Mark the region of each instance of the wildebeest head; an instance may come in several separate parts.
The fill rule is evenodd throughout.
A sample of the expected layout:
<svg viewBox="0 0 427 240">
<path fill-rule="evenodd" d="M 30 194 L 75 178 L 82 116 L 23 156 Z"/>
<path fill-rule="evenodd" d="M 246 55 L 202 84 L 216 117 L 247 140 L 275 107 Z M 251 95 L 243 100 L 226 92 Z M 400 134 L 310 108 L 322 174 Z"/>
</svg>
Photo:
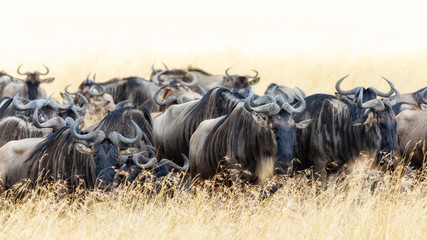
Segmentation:
<svg viewBox="0 0 427 240">
<path fill-rule="evenodd" d="M 366 138 L 366 141 L 371 141 L 378 146 L 376 160 L 382 165 L 386 164 L 392 166 L 394 159 L 397 145 L 396 141 L 397 127 L 395 115 L 391 107 L 399 101 L 400 94 L 390 81 L 383 77 L 383 78 L 390 86 L 389 92 L 385 93 L 381 92 L 376 89 L 371 87 L 367 89 L 360 86 L 348 91 L 344 91 L 340 88 L 340 84 L 347 75 L 338 81 L 336 87 L 338 93 L 344 96 L 354 94 L 358 108 L 362 109 L 366 109 L 364 113 L 360 118 L 353 121 L 353 125 L 367 125 L 366 132 L 367 136 L 378 136 L 376 137 L 370 137 Z M 377 96 L 385 97 L 382 99 L 377 99 Z M 394 97 L 390 96 L 395 93 Z"/>
<path fill-rule="evenodd" d="M 260 78 L 258 76 L 258 71 L 254 70 L 255 74 L 254 76 L 244 75 L 245 76 L 234 74 L 236 75 L 230 75 L 228 71 L 232 67 L 228 67 L 225 72 L 226 76 L 224 76 L 223 85 L 224 86 L 228 88 L 238 90 L 250 87 L 250 86 L 255 84 L 259 82 Z"/>
<path fill-rule="evenodd" d="M 176 170 L 181 171 L 187 171 L 189 167 L 189 160 L 183 153 L 184 165 L 181 167 L 169 160 L 163 158 L 160 162 L 154 157 L 144 157 L 145 151 L 132 155 L 132 160 L 127 162 L 122 166 L 118 172 L 118 176 L 116 176 L 121 183 L 129 184 L 135 181 L 142 172 L 146 171 L 150 171 L 154 177 L 158 179 L 163 177 L 167 175 L 172 171 Z M 142 183 L 146 180 L 142 178 L 141 182 Z"/>
<path fill-rule="evenodd" d="M 293 148 L 294 144 L 295 132 L 296 128 L 305 128 L 310 124 L 311 120 L 303 120 L 296 123 L 294 120 L 293 114 L 301 113 L 306 107 L 306 103 L 303 97 L 297 94 L 296 96 L 297 100 L 300 103 L 298 107 L 294 107 L 287 101 L 281 96 L 276 96 L 277 103 L 282 107 L 279 113 L 272 116 L 272 128 L 276 138 L 277 148 L 277 160 L 275 164 L 275 172 L 279 174 L 289 173 L 292 172 L 293 154 Z"/>
<path fill-rule="evenodd" d="M 107 137 L 103 130 L 98 130 L 85 134 L 78 133 L 76 129 L 80 122 L 81 118 L 80 118 L 71 126 L 71 134 L 77 141 L 74 147 L 81 153 L 93 155 L 96 167 L 95 168 L 97 178 L 96 181 L 96 186 L 101 189 L 107 189 L 111 188 L 114 180 L 115 172 L 115 168 L 120 167 L 122 161 L 132 155 L 138 152 L 139 148 L 129 148 L 121 149 L 122 144 L 132 145 L 140 141 L 143 135 L 142 131 L 136 123 L 132 121 L 136 131 L 136 136 L 133 138 L 127 138 L 114 131 L 110 132 Z"/>
<path fill-rule="evenodd" d="M 67 115 L 63 114 L 64 118 L 68 117 L 77 118 L 78 114 L 73 112 L 72 108 L 74 107 L 73 100 L 71 96 L 67 94 L 66 96 L 68 101 L 66 104 L 62 105 L 58 103 L 49 96 L 48 98 L 37 99 L 29 101 L 25 99 L 19 97 L 19 92 L 14 96 L 13 101 L 13 106 L 15 110 L 22 111 L 27 111 L 27 116 L 31 116 L 37 110 L 38 114 L 37 115 L 39 119 L 43 122 L 54 117 L 59 116 L 63 113 L 70 111 L 72 112 Z"/>
<path fill-rule="evenodd" d="M 38 98 L 39 91 L 38 90 L 40 83 L 51 83 L 54 79 L 55 78 L 40 79 L 41 74 L 42 75 L 47 75 L 49 72 L 48 66 L 47 68 L 44 64 L 45 69 L 46 67 L 46 71 L 45 73 L 41 73 L 37 71 L 33 72 L 20 73 L 20 69 L 23 64 L 22 64 L 17 68 L 17 73 L 20 75 L 26 76 L 25 80 L 15 78 L 14 81 L 23 82 L 25 82 L 27 86 L 28 90 L 28 96 L 30 100 L 33 100 Z"/>
</svg>

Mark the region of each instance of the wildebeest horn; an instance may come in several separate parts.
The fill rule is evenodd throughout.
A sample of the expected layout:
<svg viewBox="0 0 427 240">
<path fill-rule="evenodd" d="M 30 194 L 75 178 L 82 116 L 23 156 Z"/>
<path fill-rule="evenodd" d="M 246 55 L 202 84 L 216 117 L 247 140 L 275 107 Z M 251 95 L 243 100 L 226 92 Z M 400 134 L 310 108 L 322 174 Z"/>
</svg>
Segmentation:
<svg viewBox="0 0 427 240">
<path fill-rule="evenodd" d="M 167 159 L 163 159 L 158 163 L 161 165 L 166 165 L 171 168 L 174 168 L 181 171 L 187 171 L 189 167 L 189 160 L 187 156 L 185 154 L 181 154 L 184 160 L 184 165 L 182 167 L 171 161 Z"/>
<path fill-rule="evenodd" d="M 366 109 L 371 108 L 375 111 L 383 111 L 385 108 L 383 101 L 382 101 L 378 99 L 373 99 L 363 103 L 363 89 L 360 89 L 359 94 L 357 101 L 357 104 L 359 108 Z"/>
<path fill-rule="evenodd" d="M 46 69 L 46 73 L 41 73 L 37 71 L 36 73 L 39 75 L 47 75 L 49 72 L 49 68 L 45 65 L 43 63 L 43 65 Z"/>
<path fill-rule="evenodd" d="M 116 106 L 114 110 L 116 110 L 122 107 L 128 103 L 133 102 L 130 100 L 126 100 L 122 101 L 116 104 Z"/>
<path fill-rule="evenodd" d="M 52 107 L 53 109 L 58 110 L 67 110 L 71 109 L 74 105 L 74 99 L 67 93 L 64 94 L 67 96 L 67 100 L 68 100 L 67 104 L 63 105 L 58 104 L 55 100 L 52 100 L 52 99 L 48 101 L 48 105 Z"/>
<path fill-rule="evenodd" d="M 228 67 L 225 72 L 226 76 L 228 79 L 232 79 L 232 75 L 231 77 L 228 72 L 230 68 L 231 69 L 233 67 Z"/>
<path fill-rule="evenodd" d="M 186 73 L 184 74 L 184 78 L 185 80 L 185 75 L 187 74 L 189 74 L 191 76 L 192 80 L 193 81 L 186 83 L 188 82 L 180 81 L 180 83 L 184 86 L 190 87 L 196 85 L 198 83 L 198 79 L 196 75 L 190 72 L 186 71 Z"/>
<path fill-rule="evenodd" d="M 169 84 L 161 86 L 158 90 L 155 91 L 153 98 L 154 96 L 154 100 L 158 105 L 162 106 L 166 106 L 173 102 L 177 100 L 176 96 L 169 96 L 166 101 L 162 101 L 158 96 L 160 92 L 163 88 L 170 86 L 168 85 Z"/>
<path fill-rule="evenodd" d="M 299 102 L 300 102 L 300 106 L 297 108 L 295 108 L 287 102 L 284 102 L 282 106 L 282 109 L 286 110 L 287 112 L 291 114 L 295 114 L 303 112 L 306 106 L 306 102 L 304 98 L 301 95 L 297 94 L 296 95 L 296 96 Z M 302 90 L 297 87 L 297 89 L 301 91 Z"/>
<path fill-rule="evenodd" d="M 264 113 L 268 115 L 272 115 L 276 114 L 281 111 L 279 110 L 281 109 L 279 105 L 275 102 L 272 102 L 264 104 L 260 106 L 254 107 L 252 105 L 254 101 L 253 99 L 254 97 L 254 93 L 252 88 L 251 91 L 248 97 L 245 101 L 244 105 L 245 109 L 249 111 L 250 112 L 255 111 L 253 112 Z"/>
<path fill-rule="evenodd" d="M 68 91 L 68 87 L 72 85 L 73 84 L 70 84 L 66 85 L 65 89 L 65 93 L 71 94 L 75 94 L 79 91 L 78 90 L 74 92 L 70 92 Z"/>
<path fill-rule="evenodd" d="M 271 84 L 268 89 L 266 90 L 265 94 L 268 94 L 275 95 L 275 92 L 278 87 L 278 85 L 276 84 Z M 271 86 L 273 87 L 270 88 L 270 86 Z"/>
<path fill-rule="evenodd" d="M 28 103 L 24 105 L 20 105 L 18 102 L 18 100 L 25 100 L 19 97 L 19 93 L 18 93 L 14 96 L 13 101 L 13 107 L 18 110 L 23 111 L 29 110 L 33 110 L 37 108 L 41 108 L 46 105 L 46 102 L 49 101 L 52 95 L 48 98 L 46 99 L 39 99 L 33 100 Z"/>
<path fill-rule="evenodd" d="M 280 87 L 278 87 L 278 90 L 283 93 L 286 97 L 287 102 L 292 103 L 295 101 L 294 96 L 286 91 L 284 88 Z"/>
<path fill-rule="evenodd" d="M 143 153 L 145 153 L 145 151 L 143 151 L 139 153 L 133 155 L 132 159 L 134 164 L 139 167 L 143 169 L 145 169 L 153 167 L 157 162 L 157 158 L 154 157 L 152 158 L 151 159 L 144 156 L 143 157 Z M 139 160 L 142 159 L 144 163 L 145 164 L 141 164 Z"/>
<path fill-rule="evenodd" d="M 89 104 L 89 102 L 82 94 L 78 93 L 76 93 L 83 101 L 84 102 L 82 107 L 77 107 L 79 106 L 74 105 L 76 111 L 80 112 L 84 111 L 88 108 Z"/>
<path fill-rule="evenodd" d="M 382 75 L 382 78 L 388 82 L 391 88 L 392 89 L 388 92 L 391 92 L 383 101 L 390 106 L 397 104 L 400 98 L 400 94 L 398 90 L 395 87 L 393 83 L 384 77 Z M 392 100 L 390 100 L 391 98 L 390 97 L 393 93 L 394 91 L 395 95 Z M 377 93 L 379 96 L 383 96 L 384 95 L 380 95 L 377 91 Z M 381 94 L 383 94 L 382 92 Z"/>
<path fill-rule="evenodd" d="M 22 64 L 18 67 L 17 72 L 19 75 L 23 75 L 32 74 L 29 72 L 27 72 L 24 74 L 20 72 L 20 68 L 21 68 L 23 64 Z"/>
<path fill-rule="evenodd" d="M 390 85 L 390 89 L 389 92 L 385 93 L 382 92 L 377 90 L 376 88 L 373 88 L 378 96 L 385 97 L 390 97 L 395 91 L 394 84 L 393 86 L 392 82 L 387 79 L 383 77 L 382 78 Z"/>
<path fill-rule="evenodd" d="M 249 81 L 249 84 L 252 85 L 258 83 L 258 81 L 261 79 L 258 77 L 258 73 L 259 74 L 257 70 L 252 69 L 252 71 L 256 72 L 255 73 L 255 76 L 251 76 L 247 75 L 244 77 L 248 78 L 252 78 L 253 79 Z"/>
<path fill-rule="evenodd" d="M 202 96 L 206 95 L 206 90 L 199 84 L 197 84 L 197 86 L 199 89 L 202 95 Z"/>
<path fill-rule="evenodd" d="M 111 132 L 108 136 L 108 137 L 111 141 L 113 143 L 117 146 L 119 146 L 120 143 L 132 144 L 137 142 L 141 140 L 143 134 L 141 129 L 132 119 L 132 123 L 135 127 L 136 132 L 136 136 L 133 138 L 127 138 L 115 131 Z"/>
<path fill-rule="evenodd" d="M 66 124 L 65 120 L 60 117 L 55 117 L 46 121 L 47 122 L 41 123 L 39 122 L 38 115 L 38 108 L 36 108 L 33 115 L 32 121 L 34 125 L 38 128 L 53 128 L 55 131 L 61 129 L 61 128 L 66 126 Z"/>
<path fill-rule="evenodd" d="M 169 70 L 164 70 L 166 71 L 161 71 L 157 73 L 153 76 L 152 80 L 156 85 L 160 86 L 160 84 L 159 80 L 160 76 L 167 72 Z M 169 83 L 171 81 L 166 81 L 168 82 L 163 82 L 162 85 L 165 85 Z"/>
<path fill-rule="evenodd" d="M 83 117 L 79 117 L 71 126 L 71 133 L 74 138 L 78 140 L 91 140 L 92 142 L 93 143 L 86 144 L 84 145 L 91 146 L 101 142 L 105 139 L 105 135 L 104 131 L 100 130 L 98 130 L 91 132 L 87 134 L 78 134 L 76 130 L 79 125 L 82 118 Z"/>
<path fill-rule="evenodd" d="M 105 93 L 106 89 L 106 87 L 102 85 L 95 85 L 91 87 L 88 91 L 88 93 L 92 96 L 101 96 Z M 96 93 L 94 89 L 97 89 L 98 90 Z"/>
<path fill-rule="evenodd" d="M 154 73 L 158 73 L 158 71 L 156 71 L 154 67 L 155 63 L 153 63 L 152 66 L 152 72 Z M 165 68 L 166 71 L 170 71 L 169 70 L 166 64 L 164 63 L 162 63 Z"/>
<path fill-rule="evenodd" d="M 346 91 L 345 91 L 340 88 L 340 84 L 341 84 L 343 80 L 349 76 L 349 74 L 345 76 L 338 80 L 335 87 L 336 87 L 337 92 L 342 95 L 350 95 L 354 94 L 362 88 L 363 90 L 363 87 L 356 87 L 350 90 Z"/>
</svg>

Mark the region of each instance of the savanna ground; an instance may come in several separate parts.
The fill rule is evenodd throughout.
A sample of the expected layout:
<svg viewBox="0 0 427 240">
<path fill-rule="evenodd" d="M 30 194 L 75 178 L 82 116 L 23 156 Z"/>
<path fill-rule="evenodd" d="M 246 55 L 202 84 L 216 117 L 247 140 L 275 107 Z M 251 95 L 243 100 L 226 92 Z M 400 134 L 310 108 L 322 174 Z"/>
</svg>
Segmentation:
<svg viewBox="0 0 427 240">
<path fill-rule="evenodd" d="M 302 175 L 289 178 L 276 178 L 262 186 L 235 186 L 227 189 L 209 181 L 203 186 L 194 186 L 190 190 L 169 186 L 178 179 L 172 177 L 163 184 L 167 187 L 154 194 L 158 187 L 155 182 L 120 188 L 111 193 L 77 190 L 75 194 L 64 194 L 59 184 L 54 184 L 34 190 L 19 200 L 12 194 L 0 196 L 0 239 L 165 239 L 330 239 L 424 239 L 427 235 L 427 186 L 426 181 L 408 183 L 396 175 L 382 174 L 363 167 L 339 182 L 331 184 L 325 191 L 312 183 L 310 178 Z M 262 93 L 268 84 L 272 82 L 290 86 L 299 86 L 309 94 L 320 92 L 333 94 L 336 80 L 346 74 L 353 74 L 343 83 L 344 87 L 373 86 L 383 91 L 387 90 L 389 86 L 380 78 L 381 74 L 390 79 L 402 93 L 413 91 L 425 86 L 427 54 L 371 56 L 367 54 L 358 56 L 343 54 L 320 57 L 302 54 L 287 58 L 276 55 L 269 57 L 246 54 L 236 51 L 228 51 L 218 54 L 208 54 L 197 56 L 183 56 L 171 55 L 163 58 L 153 54 L 123 56 L 122 60 L 111 60 L 108 64 L 102 60 L 103 56 L 69 59 L 63 62 L 53 57 L 52 63 L 47 63 L 51 69 L 51 75 L 56 77 L 54 84 L 48 88 L 52 92 L 60 91 L 67 83 L 73 83 L 75 88 L 83 80 L 88 72 L 96 72 L 98 81 L 102 82 L 114 77 L 122 77 L 133 75 L 148 77 L 153 59 L 161 59 L 156 65 L 166 62 L 170 68 L 192 65 L 214 73 L 221 73 L 229 66 L 235 66 L 235 72 L 244 73 L 250 69 L 257 69 L 261 76 L 260 84 L 255 87 L 258 93 Z M 268 196 L 270 185 L 284 185 L 272 196 Z M 15 70 L 11 67 L 6 71 L 13 74 Z"/>
</svg>

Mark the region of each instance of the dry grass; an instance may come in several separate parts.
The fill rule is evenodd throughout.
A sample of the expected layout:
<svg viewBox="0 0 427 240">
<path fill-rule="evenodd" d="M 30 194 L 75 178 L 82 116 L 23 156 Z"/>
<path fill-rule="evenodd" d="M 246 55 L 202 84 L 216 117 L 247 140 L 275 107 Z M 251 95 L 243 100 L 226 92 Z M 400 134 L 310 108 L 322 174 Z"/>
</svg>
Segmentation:
<svg viewBox="0 0 427 240">
<path fill-rule="evenodd" d="M 80 189 L 74 194 L 64 194 L 59 184 L 52 184 L 38 189 L 19 200 L 10 196 L 1 198 L 0 207 L 1 239 L 165 239 L 350 239 L 422 239 L 427 233 L 427 182 L 417 182 L 409 188 L 403 188 L 399 178 L 388 175 L 380 177 L 377 173 L 364 169 L 353 173 L 339 183 L 333 184 L 326 190 L 320 190 L 304 176 L 298 176 L 288 179 L 276 178 L 262 186 L 245 186 L 223 187 L 208 182 L 203 186 L 197 185 L 188 190 L 176 186 L 177 177 L 170 176 L 159 192 L 155 194 L 156 183 L 151 181 L 143 185 L 136 185 L 120 188 L 113 193 L 89 192 Z M 268 189 L 279 184 L 284 185 L 273 195 L 268 198 Z"/>
</svg>

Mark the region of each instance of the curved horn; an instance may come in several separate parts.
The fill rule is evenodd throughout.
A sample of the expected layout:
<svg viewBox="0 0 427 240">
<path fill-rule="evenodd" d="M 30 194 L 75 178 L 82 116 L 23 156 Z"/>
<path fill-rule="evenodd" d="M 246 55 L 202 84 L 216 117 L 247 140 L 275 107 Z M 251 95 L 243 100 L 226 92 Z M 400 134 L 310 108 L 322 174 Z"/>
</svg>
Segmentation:
<svg viewBox="0 0 427 240">
<path fill-rule="evenodd" d="M 143 156 L 143 153 L 145 153 L 145 151 L 138 153 L 134 155 L 133 155 L 132 159 L 134 164 L 139 167 L 143 169 L 152 168 L 157 162 L 157 158 L 150 158 L 152 159 Z M 139 160 L 142 159 L 144 163 L 145 164 L 140 164 Z"/>
<path fill-rule="evenodd" d="M 381 111 L 385 109 L 384 102 L 378 99 L 373 99 L 363 103 L 363 89 L 360 89 L 359 95 L 357 101 L 357 106 L 362 109 L 366 109 L 370 108 L 374 110 L 375 111 Z"/>
<path fill-rule="evenodd" d="M 251 69 L 253 70 L 250 70 L 255 72 L 255 76 L 245 75 L 246 78 L 257 78 L 259 74 L 257 70 Z"/>
<path fill-rule="evenodd" d="M 197 84 L 197 86 L 202 95 L 202 96 L 206 95 L 206 90 L 199 84 Z"/>
<path fill-rule="evenodd" d="M 161 90 L 170 85 L 163 85 L 157 90 L 155 92 L 153 96 L 156 103 L 157 104 L 161 106 L 166 106 L 173 102 L 177 100 L 176 96 L 169 96 L 166 101 L 162 101 L 158 96 Z"/>
<path fill-rule="evenodd" d="M 49 72 L 49 68 L 45 65 L 43 63 L 43 65 L 46 69 L 46 73 L 41 73 L 37 71 L 36 73 L 39 75 L 47 75 Z"/>
<path fill-rule="evenodd" d="M 24 73 L 24 74 L 20 72 L 20 68 L 21 68 L 23 64 L 19 65 L 19 67 L 17 69 L 17 73 L 20 75 L 26 75 L 31 73 L 29 72 Z"/>
<path fill-rule="evenodd" d="M 162 71 L 157 73 L 153 76 L 152 80 L 156 85 L 160 86 L 160 81 L 159 83 L 160 76 L 167 72 L 168 70 L 164 71 Z M 162 82 L 162 85 L 165 85 L 169 83 L 171 81 L 166 81 L 168 82 Z"/>
<path fill-rule="evenodd" d="M 279 92 L 283 93 L 286 97 L 287 102 L 292 103 L 296 100 L 295 99 L 294 96 L 286 91 L 287 90 L 281 87 L 278 87 Z"/>
<path fill-rule="evenodd" d="M 382 75 L 382 78 L 388 82 L 391 88 L 392 89 L 388 92 L 392 94 L 387 95 L 389 96 L 383 100 L 386 103 L 390 105 L 388 106 L 392 106 L 396 104 L 397 104 L 400 98 L 400 94 L 398 90 L 395 87 L 393 83 L 384 77 Z M 389 97 L 393 94 L 394 91 L 395 95 L 391 101 Z M 381 93 L 382 94 L 384 93 L 378 92 L 376 93 L 380 96 L 383 96 L 379 94 Z M 376 88 L 375 90 L 377 91 Z"/>
<path fill-rule="evenodd" d="M 196 75 L 190 72 L 186 71 L 184 75 L 184 80 L 185 78 L 185 76 L 187 73 L 191 76 L 192 80 L 193 81 L 186 83 L 188 82 L 185 82 L 182 80 L 179 82 L 184 86 L 190 87 L 196 85 L 198 83 L 198 79 Z"/>
<path fill-rule="evenodd" d="M 164 164 L 171 168 L 173 168 L 182 171 L 187 171 L 189 168 L 189 161 L 188 157 L 184 154 L 181 154 L 184 160 L 184 165 L 182 167 L 171 161 L 167 159 L 163 159 L 158 163 L 162 165 Z"/>
<path fill-rule="evenodd" d="M 77 94 L 83 101 L 84 102 L 82 107 L 77 107 L 79 106 L 73 105 L 75 106 L 75 110 L 79 112 L 85 111 L 88 107 L 89 106 L 89 102 L 82 94 L 78 93 Z"/>
<path fill-rule="evenodd" d="M 296 96 L 299 102 L 300 102 L 300 106 L 297 108 L 295 108 L 287 102 L 284 102 L 283 106 L 282 104 L 282 109 L 286 110 L 287 112 L 291 114 L 295 114 L 300 113 L 304 111 L 306 107 L 306 102 L 304 98 L 301 95 L 297 94 L 296 95 Z M 297 89 L 301 91 L 302 90 L 297 87 Z"/>
<path fill-rule="evenodd" d="M 385 93 L 382 92 L 377 90 L 376 88 L 373 88 L 376 92 L 377 95 L 383 97 L 390 97 L 393 93 L 394 91 L 395 93 L 395 89 L 393 83 L 384 77 L 382 76 L 383 79 L 389 84 L 390 88 L 389 92 Z"/>
<path fill-rule="evenodd" d="M 48 101 L 48 105 L 52 107 L 53 109 L 58 110 L 67 110 L 71 109 L 74 105 L 74 99 L 67 93 L 64 94 L 67 96 L 67 100 L 68 100 L 67 104 L 63 105 L 58 104 L 55 100 L 52 100 L 52 99 Z"/>
<path fill-rule="evenodd" d="M 124 136 L 119 133 L 115 131 L 111 132 L 108 136 L 108 137 L 111 141 L 113 143 L 118 147 L 121 142 L 127 144 L 132 144 L 136 143 L 142 139 L 142 135 L 143 135 L 141 128 L 132 120 L 132 124 L 135 126 L 136 132 L 136 136 L 133 138 L 132 139 L 124 137 Z"/>
<path fill-rule="evenodd" d="M 246 99 L 244 105 L 245 109 L 249 111 L 250 112 L 255 111 L 253 112 L 264 113 L 270 115 L 278 114 L 277 113 L 281 111 L 279 110 L 281 109 L 279 105 L 275 102 L 273 102 L 261 105 L 262 106 L 252 107 L 254 95 L 253 90 L 251 90 L 249 97 Z"/>
<path fill-rule="evenodd" d="M 33 115 L 32 120 L 33 124 L 38 128 L 52 128 L 56 131 L 66 126 L 66 124 L 65 120 L 60 117 L 55 117 L 43 123 L 40 123 L 38 117 L 38 108 L 36 108 Z"/>
<path fill-rule="evenodd" d="M 349 75 L 349 74 L 345 76 L 338 80 L 335 87 L 338 93 L 342 95 L 350 95 L 354 94 L 362 88 L 363 87 L 356 87 L 350 90 L 346 91 L 342 90 L 340 86 L 340 85 L 344 79 L 348 77 Z"/>
<path fill-rule="evenodd" d="M 73 84 L 69 84 L 67 85 L 66 85 L 65 89 L 65 93 L 71 94 L 72 95 L 77 93 L 78 91 L 78 90 L 74 92 L 70 92 L 68 91 L 68 87 L 72 85 Z"/>
<path fill-rule="evenodd" d="M 232 75 L 231 77 L 228 72 L 230 68 L 231 69 L 233 67 L 228 67 L 225 72 L 227 78 L 232 79 Z"/>
<path fill-rule="evenodd" d="M 87 134 L 78 134 L 76 130 L 79 125 L 82 118 L 83 117 L 79 117 L 71 126 L 71 134 L 75 139 L 80 140 L 90 140 L 93 142 L 89 144 L 87 144 L 87 146 L 91 146 L 101 142 L 105 139 L 105 135 L 104 131 L 100 130 L 98 130 L 91 132 Z"/>
<path fill-rule="evenodd" d="M 257 70 L 252 69 L 252 71 L 256 72 L 255 73 L 255 76 L 251 76 L 247 75 L 244 77 L 251 78 L 253 79 L 248 82 L 250 83 L 248 84 L 253 85 L 259 82 L 260 78 L 258 77 L 258 73 L 259 74 Z"/>
<path fill-rule="evenodd" d="M 274 84 L 271 84 L 267 90 L 266 90 L 265 94 L 268 94 L 275 95 L 275 92 L 278 87 L 278 85 L 273 83 Z M 270 88 L 270 86 L 271 86 L 273 87 Z"/>
<path fill-rule="evenodd" d="M 92 96 L 101 96 L 105 93 L 106 89 L 106 87 L 102 85 L 95 85 L 91 87 L 88 91 L 88 93 Z M 96 93 L 94 89 L 97 89 L 98 90 Z"/>
<path fill-rule="evenodd" d="M 46 100 L 43 100 L 39 99 L 33 100 L 28 103 L 24 105 L 20 105 L 18 102 L 18 100 L 25 100 L 19 97 L 19 93 L 18 93 L 14 96 L 13 101 L 13 107 L 18 110 L 23 111 L 29 110 L 33 110 L 36 108 L 41 108 L 46 105 Z"/>
<path fill-rule="evenodd" d="M 114 110 L 116 110 L 122 107 L 128 103 L 133 102 L 130 100 L 124 100 L 126 101 L 122 101 L 116 104 L 116 106 Z"/>
</svg>

